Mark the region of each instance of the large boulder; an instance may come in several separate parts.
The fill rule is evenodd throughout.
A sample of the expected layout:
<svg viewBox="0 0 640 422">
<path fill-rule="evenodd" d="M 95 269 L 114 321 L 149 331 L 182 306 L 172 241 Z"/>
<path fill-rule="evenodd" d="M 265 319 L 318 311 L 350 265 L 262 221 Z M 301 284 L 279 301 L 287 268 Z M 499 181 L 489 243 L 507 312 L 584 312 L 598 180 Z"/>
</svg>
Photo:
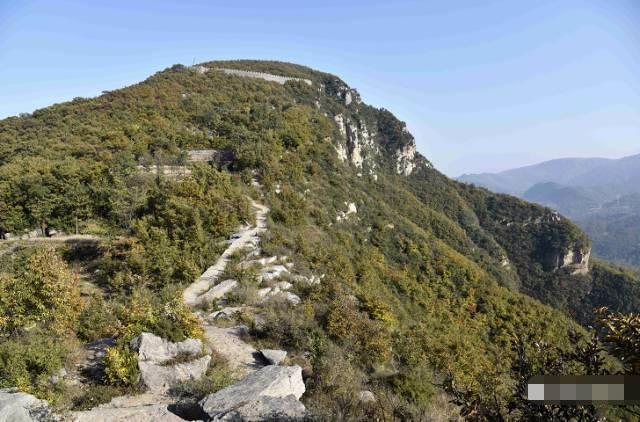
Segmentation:
<svg viewBox="0 0 640 422">
<path fill-rule="evenodd" d="M 152 391 L 161 392 L 187 381 L 200 379 L 206 372 L 211 359 L 208 355 L 202 357 L 202 342 L 197 339 L 190 339 L 177 343 L 173 343 L 149 333 L 144 333 L 131 341 L 130 345 L 133 350 L 138 352 L 138 365 L 143 383 Z"/>
<path fill-rule="evenodd" d="M 0 389 L 0 422 L 30 422 L 47 420 L 49 415 L 48 404 L 45 400 L 40 400 L 33 396 L 25 393 L 20 392 L 14 388 L 8 388 L 6 389 Z"/>
<path fill-rule="evenodd" d="M 266 396 L 247 401 L 236 408 L 214 418 L 213 421 L 241 421 L 245 422 L 262 421 L 288 421 L 304 419 L 308 414 L 304 405 L 292 395 L 283 398 Z"/>
<path fill-rule="evenodd" d="M 298 400 L 306 390 L 302 377 L 302 369 L 298 366 L 267 366 L 251 374 L 241 381 L 206 397 L 200 403 L 202 409 L 214 420 L 244 420 L 235 416 L 242 407 L 245 413 L 253 409 L 249 420 L 256 420 L 267 419 L 270 414 L 275 414 L 279 409 L 284 413 L 295 413 L 302 408 L 296 405 L 292 406 L 292 399 Z M 267 414 L 256 414 L 256 409 L 261 409 Z M 269 400 L 264 398 L 274 398 L 287 400 Z"/>
<path fill-rule="evenodd" d="M 202 354 L 202 340 L 190 338 L 178 343 L 174 343 L 150 333 L 143 333 L 130 342 L 131 349 L 139 353 L 139 360 L 148 361 L 155 363 L 164 363 L 177 357 L 186 355 L 199 356 Z"/>
</svg>

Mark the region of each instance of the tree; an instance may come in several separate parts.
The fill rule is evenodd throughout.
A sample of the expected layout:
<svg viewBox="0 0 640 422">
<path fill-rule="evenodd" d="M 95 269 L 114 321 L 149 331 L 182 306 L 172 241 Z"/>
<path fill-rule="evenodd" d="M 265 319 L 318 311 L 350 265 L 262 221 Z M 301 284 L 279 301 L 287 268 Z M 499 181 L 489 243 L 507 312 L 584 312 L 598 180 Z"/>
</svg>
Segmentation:
<svg viewBox="0 0 640 422">
<path fill-rule="evenodd" d="M 82 305 L 80 297 L 78 277 L 74 274 L 61 257 L 51 247 L 38 250 L 25 260 L 24 272 L 17 274 L 0 273 L 0 289 L 3 293 L 0 297 L 0 332 L 11 333 L 34 324 L 42 324 L 56 333 L 63 333 L 73 328 L 80 314 Z"/>
</svg>

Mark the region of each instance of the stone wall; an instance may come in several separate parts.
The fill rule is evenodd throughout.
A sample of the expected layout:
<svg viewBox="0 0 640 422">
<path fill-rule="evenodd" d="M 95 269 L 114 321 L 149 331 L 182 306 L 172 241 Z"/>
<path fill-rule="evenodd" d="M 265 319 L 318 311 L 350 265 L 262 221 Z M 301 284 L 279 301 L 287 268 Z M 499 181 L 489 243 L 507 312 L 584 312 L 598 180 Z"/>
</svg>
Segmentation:
<svg viewBox="0 0 640 422">
<path fill-rule="evenodd" d="M 216 68 L 216 70 L 221 71 L 225 73 L 230 75 L 234 75 L 244 77 L 257 78 L 279 83 L 280 84 L 284 84 L 288 81 L 300 81 L 305 83 L 308 85 L 312 85 L 312 81 L 308 79 L 291 77 L 288 77 L 261 72 L 247 71 L 235 69 L 220 68 Z"/>
<path fill-rule="evenodd" d="M 219 150 L 208 149 L 210 150 L 193 150 L 187 151 L 188 157 L 188 162 L 207 162 L 216 161 L 220 154 Z"/>
</svg>

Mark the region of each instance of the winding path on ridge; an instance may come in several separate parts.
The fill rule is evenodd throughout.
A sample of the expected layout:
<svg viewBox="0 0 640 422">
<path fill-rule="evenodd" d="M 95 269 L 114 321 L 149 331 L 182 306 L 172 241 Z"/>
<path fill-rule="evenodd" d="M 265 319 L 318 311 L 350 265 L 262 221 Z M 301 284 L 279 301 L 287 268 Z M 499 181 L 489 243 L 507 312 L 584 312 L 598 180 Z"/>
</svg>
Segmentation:
<svg viewBox="0 0 640 422">
<path fill-rule="evenodd" d="M 259 241 L 259 235 L 266 230 L 266 215 L 269 211 L 268 207 L 251 200 L 251 204 L 256 210 L 256 220 L 254 226 L 246 226 L 232 236 L 233 240 L 229 246 L 221 255 L 215 263 L 210 267 L 193 283 L 184 290 L 183 297 L 185 304 L 194 307 L 201 304 L 207 300 L 207 293 L 217 282 L 219 278 L 223 273 L 233 253 L 247 247 L 257 248 Z"/>
<path fill-rule="evenodd" d="M 251 205 L 256 211 L 255 224 L 243 227 L 232 236 L 232 242 L 213 265 L 206 270 L 198 279 L 184 290 L 183 297 L 184 303 L 193 308 L 210 300 L 208 293 L 219 281 L 233 253 L 246 248 L 257 250 L 260 240 L 259 235 L 266 231 L 266 216 L 269 211 L 268 207 L 251 200 Z M 205 333 L 205 341 L 216 352 L 227 360 L 230 369 L 234 371 L 236 375 L 242 377 L 262 366 L 258 359 L 259 354 L 255 348 L 242 340 L 243 330 L 239 327 L 222 328 L 208 323 L 203 318 L 203 326 Z"/>
<path fill-rule="evenodd" d="M 167 406 L 175 401 L 169 394 L 148 392 L 137 395 L 116 397 L 110 402 L 87 411 L 71 412 L 68 416 L 73 422 L 141 421 L 154 420 L 173 421 L 184 420 L 167 411 Z M 232 242 L 213 265 L 206 270 L 197 280 L 185 289 L 183 296 L 184 303 L 193 308 L 207 301 L 207 292 L 214 287 L 223 273 L 233 253 L 244 248 L 255 250 L 258 248 L 260 234 L 266 231 L 266 216 L 269 211 L 268 207 L 251 200 L 251 205 L 256 210 L 255 224 L 242 227 L 232 237 Z M 243 331 L 241 327 L 222 328 L 207 323 L 205 318 L 201 318 L 205 334 L 205 342 L 215 351 L 225 359 L 236 377 L 241 378 L 258 369 L 262 366 L 258 352 L 249 344 L 242 340 Z"/>
</svg>

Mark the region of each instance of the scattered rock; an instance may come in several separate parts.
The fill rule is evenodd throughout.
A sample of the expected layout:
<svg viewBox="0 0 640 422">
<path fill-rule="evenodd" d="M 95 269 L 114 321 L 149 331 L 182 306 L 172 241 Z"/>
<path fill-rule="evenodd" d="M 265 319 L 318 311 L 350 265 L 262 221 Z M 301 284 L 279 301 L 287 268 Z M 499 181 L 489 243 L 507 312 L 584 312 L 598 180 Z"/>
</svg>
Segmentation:
<svg viewBox="0 0 640 422">
<path fill-rule="evenodd" d="M 271 280 L 275 278 L 279 277 L 283 274 L 289 271 L 287 267 L 283 265 L 274 265 L 276 266 L 268 267 L 261 271 L 259 276 L 260 280 L 265 281 Z"/>
<path fill-rule="evenodd" d="M 264 266 L 275 263 L 278 259 L 277 255 L 272 257 L 268 257 L 252 260 L 246 261 L 239 264 L 240 269 L 241 268 L 249 268 L 253 266 Z"/>
<path fill-rule="evenodd" d="M 64 380 L 64 379 L 67 375 L 67 372 L 65 368 L 62 368 L 54 374 L 49 377 L 48 380 L 50 384 L 55 385 Z"/>
<path fill-rule="evenodd" d="M 211 360 L 211 356 L 202 356 L 202 341 L 195 339 L 188 339 L 179 343 L 173 343 L 149 333 L 144 333 L 131 341 L 132 350 L 138 351 L 138 365 L 143 383 L 152 391 L 161 392 L 186 381 L 200 379 L 206 371 Z M 173 363 L 177 358 L 181 361 Z"/>
<path fill-rule="evenodd" d="M 262 288 L 258 290 L 257 295 L 261 298 L 265 298 L 272 292 L 272 288 L 266 287 L 268 288 Z"/>
<path fill-rule="evenodd" d="M 290 283 L 286 281 L 282 281 L 277 283 L 273 286 L 281 291 L 288 290 L 294 286 Z"/>
<path fill-rule="evenodd" d="M 336 217 L 336 221 L 339 222 L 346 220 L 349 216 L 353 214 L 357 214 L 357 208 L 354 202 L 349 203 L 345 202 L 345 204 L 347 207 L 347 211 L 339 211 Z"/>
<path fill-rule="evenodd" d="M 362 403 L 371 403 L 376 402 L 376 400 L 375 396 L 372 392 L 367 390 L 364 390 L 359 392 L 359 401 Z"/>
<path fill-rule="evenodd" d="M 42 421 L 47 419 L 50 414 L 48 408 L 48 404 L 45 400 L 40 400 L 29 394 L 23 393 L 14 388 L 8 388 L 4 389 L 0 389 L 0 422 L 23 422 Z"/>
<path fill-rule="evenodd" d="M 299 304 L 301 301 L 300 297 L 290 292 L 285 292 L 283 293 L 286 300 L 290 302 L 294 306 Z"/>
<path fill-rule="evenodd" d="M 259 351 L 269 363 L 271 365 L 278 365 L 287 357 L 287 352 L 283 350 L 267 349 L 263 349 Z"/>
<path fill-rule="evenodd" d="M 259 403 L 250 403 L 266 397 L 277 398 L 284 398 L 291 396 L 297 400 L 301 397 L 305 390 L 305 386 L 302 379 L 302 372 L 300 366 L 267 366 L 251 374 L 241 381 L 206 397 L 200 403 L 203 410 L 214 420 L 233 420 L 234 415 L 230 414 L 228 419 L 222 419 L 228 414 L 242 407 L 258 409 L 260 408 L 271 413 L 280 405 L 287 404 L 287 409 L 292 410 L 289 405 L 291 400 L 277 402 L 269 400 L 263 400 Z M 266 415 L 254 415 L 251 420 L 262 420 Z"/>
<path fill-rule="evenodd" d="M 104 373 L 104 359 L 106 355 L 106 350 L 110 347 L 115 346 L 116 342 L 114 338 L 110 337 L 106 337 L 87 344 L 84 347 L 82 362 L 77 365 L 79 371 L 82 376 L 91 380 L 99 380 L 103 379 Z M 76 377 L 75 378 L 72 372 L 70 379 L 65 380 L 67 383 L 76 384 L 82 381 Z"/>
<path fill-rule="evenodd" d="M 223 319 L 228 319 L 241 312 L 244 309 L 241 307 L 226 307 L 222 309 L 211 313 L 207 318 L 210 320 Z"/>
</svg>

